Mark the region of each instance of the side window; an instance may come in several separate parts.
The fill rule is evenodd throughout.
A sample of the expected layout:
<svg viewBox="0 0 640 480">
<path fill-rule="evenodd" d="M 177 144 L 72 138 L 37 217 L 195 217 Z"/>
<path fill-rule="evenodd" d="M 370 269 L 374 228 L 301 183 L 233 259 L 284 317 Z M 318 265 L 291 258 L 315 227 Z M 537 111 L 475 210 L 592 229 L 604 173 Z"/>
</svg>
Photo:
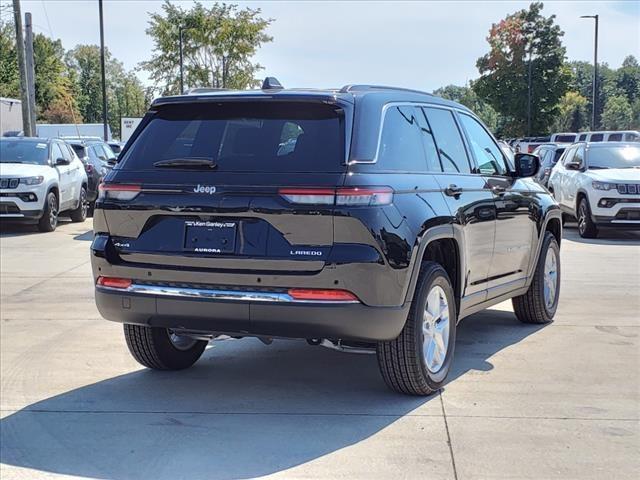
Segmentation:
<svg viewBox="0 0 640 480">
<path fill-rule="evenodd" d="M 422 109 L 417 107 L 416 106 L 415 111 L 418 121 L 418 125 L 420 129 L 422 142 L 425 151 L 428 171 L 433 172 L 442 172 L 442 166 L 440 162 L 433 131 Z"/>
<path fill-rule="evenodd" d="M 476 158 L 481 173 L 485 175 L 506 175 L 508 171 L 505 162 L 502 152 L 493 139 L 479 122 L 470 116 L 465 114 L 460 114 L 459 116 L 469 138 L 470 144 Z"/>
<path fill-rule="evenodd" d="M 94 146 L 88 146 L 87 149 L 88 154 L 91 160 L 99 160 L 99 157 L 104 154 Z"/>
<path fill-rule="evenodd" d="M 545 165 L 548 163 L 550 150 L 546 148 L 541 148 L 536 151 L 533 152 L 533 154 L 537 154 L 539 156 L 540 160 L 540 165 Z"/>
<path fill-rule="evenodd" d="M 593 142 L 602 142 L 604 137 L 603 134 L 592 134 L 591 137 L 590 141 Z"/>
<path fill-rule="evenodd" d="M 630 132 L 632 133 L 626 133 L 625 136 L 626 141 L 640 141 L 640 135 L 636 133 Z"/>
<path fill-rule="evenodd" d="M 75 158 L 75 153 L 71 146 L 72 145 L 66 144 L 66 147 L 69 152 L 70 157 L 73 161 Z"/>
<path fill-rule="evenodd" d="M 587 134 L 581 134 L 578 141 L 580 141 L 581 142 L 586 140 L 587 136 Z"/>
<path fill-rule="evenodd" d="M 433 132 L 442 166 L 443 172 L 468 173 L 472 172 L 470 166 L 462 138 L 458 127 L 452 112 L 445 109 L 427 107 L 423 109 Z"/>
<path fill-rule="evenodd" d="M 57 142 L 52 142 L 51 154 L 52 161 L 55 165 L 56 160 L 60 158 L 66 158 L 63 153 L 58 143 Z"/>
<path fill-rule="evenodd" d="M 575 154 L 572 161 L 575 162 L 580 162 L 583 166 L 584 164 L 584 146 L 581 146 L 576 149 Z"/>
<path fill-rule="evenodd" d="M 420 172 L 426 171 L 427 167 L 421 136 L 421 131 L 415 114 L 416 110 L 412 107 L 403 107 L 393 106 L 388 108 L 385 115 L 378 155 L 378 161 L 383 169 Z"/>
<path fill-rule="evenodd" d="M 115 160 L 116 158 L 115 154 L 111 148 L 108 144 L 103 144 L 99 146 L 101 147 L 101 148 L 104 153 L 103 154 L 108 161 Z"/>
<path fill-rule="evenodd" d="M 563 158 L 562 163 L 565 166 L 572 161 L 576 151 L 575 147 L 567 150 L 567 151 Z"/>
<path fill-rule="evenodd" d="M 622 141 L 623 134 L 621 133 L 613 133 L 608 136 L 608 141 Z"/>
<path fill-rule="evenodd" d="M 58 146 L 59 146 L 63 156 L 63 158 L 69 162 L 71 162 L 73 158 L 73 157 L 68 150 L 67 145 L 63 143 L 59 143 Z"/>
</svg>

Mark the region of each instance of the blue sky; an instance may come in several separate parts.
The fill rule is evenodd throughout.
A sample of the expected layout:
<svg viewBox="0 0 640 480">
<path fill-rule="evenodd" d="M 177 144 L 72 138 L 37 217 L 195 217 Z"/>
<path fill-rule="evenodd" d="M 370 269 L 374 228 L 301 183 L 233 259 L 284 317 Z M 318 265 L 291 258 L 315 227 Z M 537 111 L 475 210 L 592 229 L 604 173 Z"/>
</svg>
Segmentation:
<svg viewBox="0 0 640 480">
<path fill-rule="evenodd" d="M 335 87 L 350 83 L 372 83 L 402 86 L 430 91 L 446 84 L 463 84 L 478 75 L 474 62 L 487 50 L 486 37 L 491 24 L 530 3 L 521 1 L 339 2 L 292 1 L 230 2 L 262 9 L 263 16 L 276 19 L 268 31 L 275 40 L 262 48 L 256 58 L 266 68 L 263 74 L 276 76 L 286 87 Z M 640 57 L 640 1 L 615 1 L 545 1 L 544 13 L 557 15 L 557 22 L 566 33 L 563 39 L 569 59 L 593 61 L 593 20 L 579 19 L 579 15 L 600 14 L 599 58 L 613 67 L 618 67 L 626 55 L 633 54 Z M 130 69 L 151 55 L 153 43 L 145 34 L 149 12 L 160 11 L 162 2 L 154 0 L 105 0 L 105 42 L 114 55 Z M 80 43 L 99 43 L 97 0 L 22 0 L 23 12 L 32 11 L 35 30 L 61 39 L 65 48 L 71 48 Z M 147 75 L 139 71 L 140 78 L 146 83 Z M 192 1 L 179 1 L 187 9 Z"/>
</svg>

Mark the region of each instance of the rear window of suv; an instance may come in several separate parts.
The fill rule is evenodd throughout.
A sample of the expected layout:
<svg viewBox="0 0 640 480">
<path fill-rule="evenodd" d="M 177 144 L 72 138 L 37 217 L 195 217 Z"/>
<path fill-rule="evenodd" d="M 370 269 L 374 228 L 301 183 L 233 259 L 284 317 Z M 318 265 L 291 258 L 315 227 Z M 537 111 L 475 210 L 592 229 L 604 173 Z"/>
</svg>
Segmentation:
<svg viewBox="0 0 640 480">
<path fill-rule="evenodd" d="M 218 171 L 249 172 L 322 172 L 343 171 L 345 167 L 344 128 L 343 116 L 337 106 L 311 103 L 242 102 L 169 105 L 160 107 L 126 153 L 118 167 L 127 170 L 155 169 L 154 163 L 163 160 L 205 158 L 214 162 Z"/>
</svg>

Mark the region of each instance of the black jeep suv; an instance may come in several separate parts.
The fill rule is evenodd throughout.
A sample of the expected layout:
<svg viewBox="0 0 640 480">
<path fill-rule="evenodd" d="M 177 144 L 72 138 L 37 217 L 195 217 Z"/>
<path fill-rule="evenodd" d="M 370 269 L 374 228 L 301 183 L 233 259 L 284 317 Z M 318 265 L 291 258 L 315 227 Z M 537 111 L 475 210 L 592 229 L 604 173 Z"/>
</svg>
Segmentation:
<svg viewBox="0 0 640 480">
<path fill-rule="evenodd" d="M 126 146 L 116 167 L 107 175 L 96 204 L 92 261 L 97 306 L 104 318 L 123 323 L 126 341 L 133 356 L 146 367 L 171 370 L 189 367 L 201 356 L 208 340 L 220 335 L 257 337 L 268 343 L 274 337 L 298 338 L 339 349 L 376 350 L 383 378 L 392 389 L 409 394 L 427 395 L 441 387 L 452 364 L 457 323 L 466 316 L 512 297 L 518 319 L 538 324 L 551 321 L 559 302 L 561 213 L 548 191 L 531 179 L 539 165 L 536 155 L 518 154 L 512 167 L 491 135 L 468 108 L 425 93 L 386 87 L 351 85 L 338 90 L 301 90 L 274 88 L 267 82 L 260 91 L 212 91 L 157 99 Z"/>
</svg>

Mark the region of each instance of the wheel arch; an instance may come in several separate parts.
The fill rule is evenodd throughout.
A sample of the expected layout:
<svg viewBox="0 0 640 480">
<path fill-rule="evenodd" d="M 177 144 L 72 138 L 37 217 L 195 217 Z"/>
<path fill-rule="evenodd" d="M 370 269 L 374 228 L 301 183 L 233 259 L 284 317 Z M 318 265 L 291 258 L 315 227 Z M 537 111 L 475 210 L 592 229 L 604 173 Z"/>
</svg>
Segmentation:
<svg viewBox="0 0 640 480">
<path fill-rule="evenodd" d="M 414 256 L 410 280 L 405 297 L 405 303 L 411 301 L 415 292 L 417 280 L 422 264 L 426 261 L 433 261 L 441 265 L 449 275 L 456 301 L 456 312 L 460 312 L 460 302 L 462 295 L 464 272 L 464 260 L 462 256 L 463 249 L 462 240 L 451 225 L 440 225 L 429 229 L 420 237 L 417 250 Z"/>
<path fill-rule="evenodd" d="M 549 232 L 554 236 L 559 246 L 560 246 L 562 238 L 562 212 L 559 207 L 557 207 L 547 210 L 541 227 L 539 231 L 538 240 L 535 249 L 535 255 L 530 259 L 529 270 L 528 270 L 526 286 L 530 286 L 541 251 L 545 234 Z"/>
</svg>

